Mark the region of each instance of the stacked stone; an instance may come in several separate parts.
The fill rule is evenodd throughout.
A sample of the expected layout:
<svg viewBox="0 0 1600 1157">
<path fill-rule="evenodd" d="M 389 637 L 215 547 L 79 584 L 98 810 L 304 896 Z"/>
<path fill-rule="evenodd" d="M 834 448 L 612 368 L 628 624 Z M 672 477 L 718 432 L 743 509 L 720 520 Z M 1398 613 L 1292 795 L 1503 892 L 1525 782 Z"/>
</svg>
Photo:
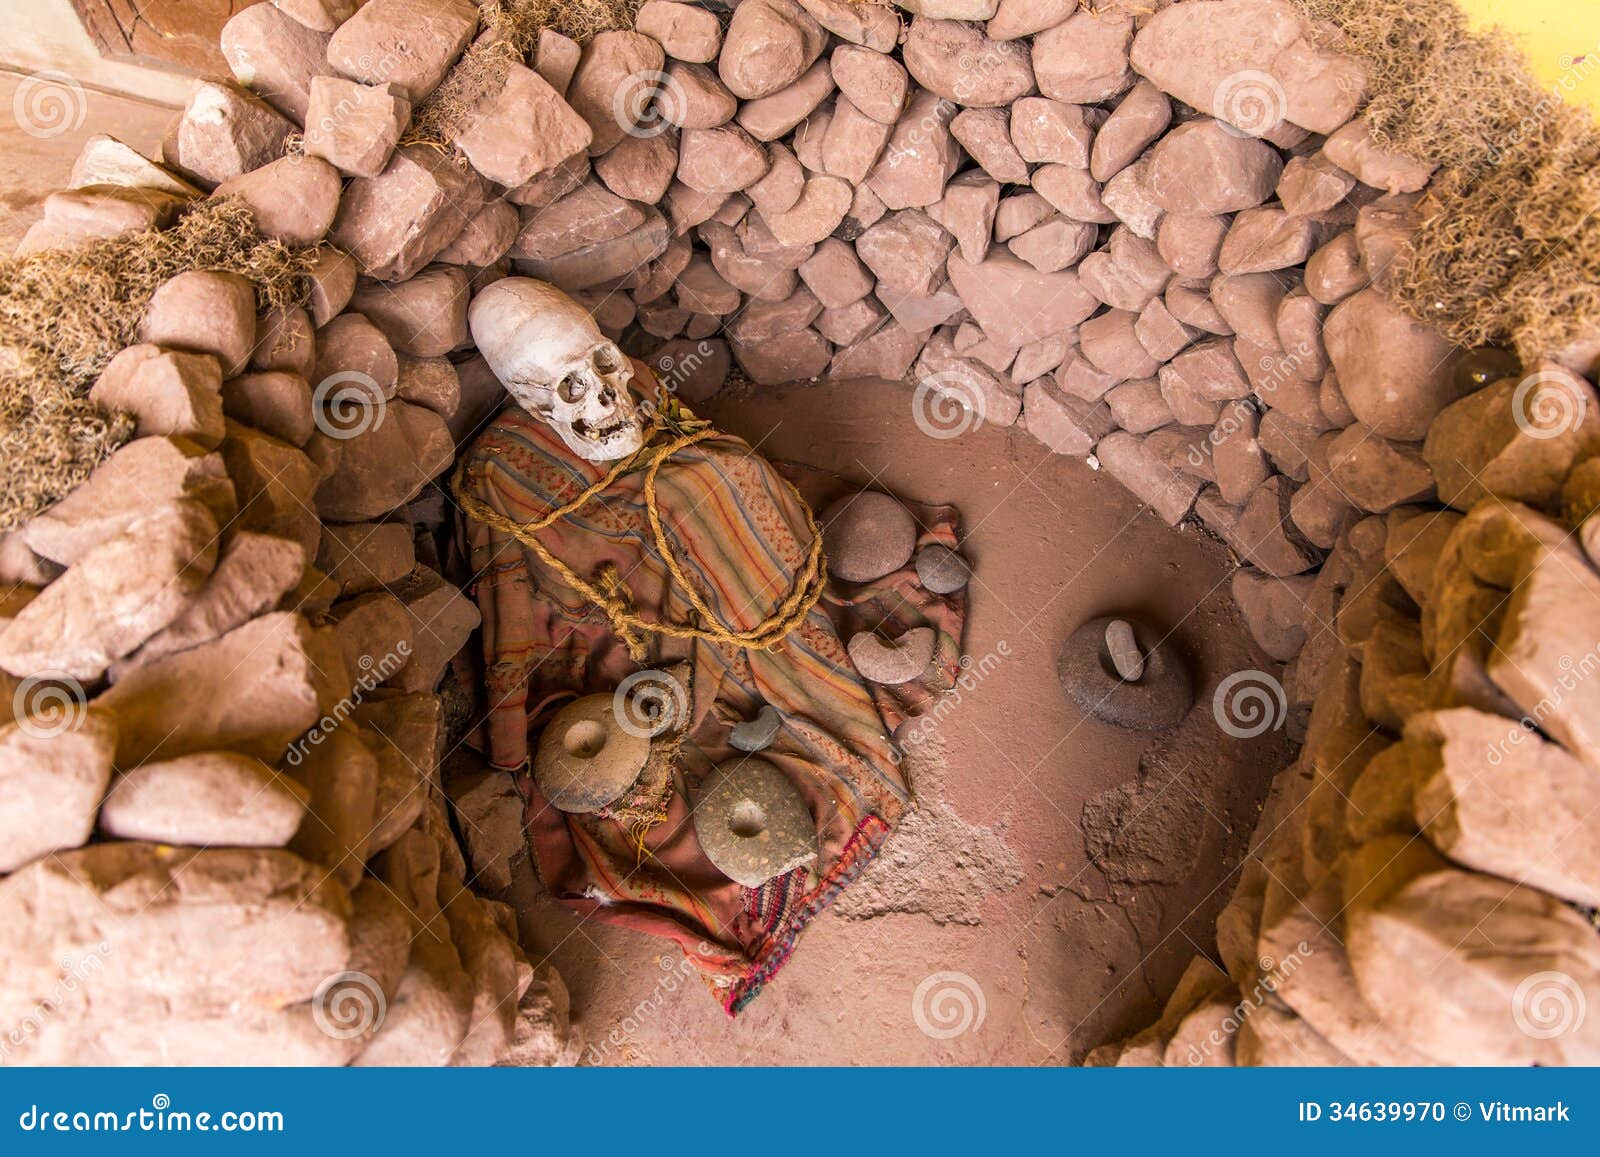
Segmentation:
<svg viewBox="0 0 1600 1157">
<path fill-rule="evenodd" d="M 243 197 L 265 234 L 318 252 L 309 307 L 258 314 L 256 286 L 236 274 L 199 270 L 174 276 L 153 295 L 134 344 L 109 361 L 90 397 L 134 417 L 136 433 L 66 499 L 0 540 L 0 940 L 8 967 L 0 993 L 0 1059 L 13 1063 L 545 1064 L 571 1059 L 565 991 L 552 968 L 533 969 L 521 949 L 513 909 L 473 892 L 504 889 L 521 807 L 507 777 L 471 769 L 443 777 L 442 676 L 480 621 L 475 606 L 437 572 L 446 508 L 436 482 L 503 391 L 469 349 L 465 317 L 473 276 L 512 241 L 516 210 L 485 202 L 482 179 L 429 149 L 396 145 L 412 105 L 436 84 L 477 25 L 472 5 L 372 3 L 371 9 L 418 15 L 389 82 L 333 67 L 371 48 L 355 19 L 332 35 L 297 21 L 330 10 L 318 5 L 254 6 L 233 18 L 222 39 L 241 82 L 201 81 L 156 164 L 109 138 L 92 139 L 25 250 L 165 226 L 177 206 L 210 193 Z"/>
</svg>

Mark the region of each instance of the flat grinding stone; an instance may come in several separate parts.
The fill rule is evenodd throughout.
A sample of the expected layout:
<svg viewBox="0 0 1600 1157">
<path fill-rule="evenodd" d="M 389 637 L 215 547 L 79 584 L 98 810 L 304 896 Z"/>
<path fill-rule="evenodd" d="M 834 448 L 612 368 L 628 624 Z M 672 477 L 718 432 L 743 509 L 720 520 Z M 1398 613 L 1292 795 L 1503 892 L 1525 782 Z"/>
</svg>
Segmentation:
<svg viewBox="0 0 1600 1157">
<path fill-rule="evenodd" d="M 777 766 L 761 758 L 746 757 L 719 764 L 705 781 L 694 807 L 694 827 L 703 851 L 719 871 L 746 887 L 755 887 L 818 857 L 815 823 L 802 794 Z"/>
<path fill-rule="evenodd" d="M 561 709 L 543 730 L 532 770 L 541 794 L 558 810 L 573 813 L 593 812 L 620 798 L 639 777 L 650 752 L 650 738 L 625 732 L 616 718 L 612 694 L 595 694 L 579 698 Z"/>
</svg>

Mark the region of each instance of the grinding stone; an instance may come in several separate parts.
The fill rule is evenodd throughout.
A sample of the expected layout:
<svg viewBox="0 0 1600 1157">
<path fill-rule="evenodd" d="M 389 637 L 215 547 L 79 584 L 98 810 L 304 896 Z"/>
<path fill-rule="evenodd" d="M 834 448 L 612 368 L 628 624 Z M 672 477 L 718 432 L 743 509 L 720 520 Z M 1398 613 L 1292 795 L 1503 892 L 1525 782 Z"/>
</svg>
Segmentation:
<svg viewBox="0 0 1600 1157">
<path fill-rule="evenodd" d="M 936 594 L 950 594 L 962 589 L 968 584 L 971 574 L 971 564 L 958 552 L 940 543 L 930 543 L 918 552 L 916 558 L 916 568 L 920 584 L 927 590 Z"/>
<path fill-rule="evenodd" d="M 636 781 L 650 753 L 649 737 L 630 734 L 617 723 L 612 694 L 595 694 L 579 698 L 561 709 L 542 732 L 533 767 L 534 778 L 542 795 L 558 810 L 575 813 L 594 812 L 621 797 Z"/>
<path fill-rule="evenodd" d="M 694 826 L 701 848 L 719 871 L 746 887 L 753 887 L 815 859 L 818 853 L 815 822 L 801 793 L 777 766 L 761 758 L 747 757 L 718 764 L 702 787 L 694 808 Z"/>
<path fill-rule="evenodd" d="M 823 512 L 820 521 L 829 574 L 848 582 L 869 582 L 897 570 L 909 561 L 916 544 L 917 528 L 915 520 L 902 504 L 890 496 L 876 491 L 863 491 L 836 501 Z"/>
<path fill-rule="evenodd" d="M 1108 628 L 1119 619 L 1100 617 L 1084 623 L 1067 639 L 1058 666 L 1058 677 L 1070 698 L 1096 719 L 1131 730 L 1159 730 L 1179 723 L 1193 704 L 1193 689 L 1188 675 L 1158 631 L 1138 620 L 1120 620 L 1130 624 L 1144 665 L 1138 680 L 1122 679 L 1108 645 Z"/>
<path fill-rule="evenodd" d="M 909 630 L 893 641 L 886 640 L 869 631 L 859 632 L 848 641 L 847 650 L 861 677 L 881 685 L 897 685 L 911 681 L 923 673 L 932 659 L 938 638 L 932 628 L 918 627 Z"/>
</svg>

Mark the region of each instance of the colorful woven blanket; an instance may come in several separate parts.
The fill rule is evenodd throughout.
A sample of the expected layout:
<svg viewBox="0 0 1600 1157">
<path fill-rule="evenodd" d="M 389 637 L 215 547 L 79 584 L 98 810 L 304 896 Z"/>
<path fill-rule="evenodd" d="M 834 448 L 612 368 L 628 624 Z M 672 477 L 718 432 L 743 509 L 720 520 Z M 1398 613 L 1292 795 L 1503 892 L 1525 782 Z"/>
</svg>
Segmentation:
<svg viewBox="0 0 1600 1157">
<path fill-rule="evenodd" d="M 526 828 L 538 873 L 553 894 L 577 913 L 677 940 L 730 1015 L 738 1012 L 785 962 L 799 933 L 871 860 L 911 801 L 891 737 L 903 719 L 919 713 L 957 678 L 966 595 L 936 596 L 921 589 L 910 566 L 864 588 L 832 582 L 801 625 L 769 650 L 650 634 L 646 661 L 634 662 L 606 615 L 510 534 L 468 518 L 465 526 L 481 612 L 488 716 L 483 741 L 493 765 L 516 772 L 527 797 Z M 721 626 L 736 631 L 756 628 L 790 591 L 812 541 L 803 501 L 817 507 L 852 489 L 838 479 L 797 468 L 775 468 L 736 437 L 719 434 L 678 451 L 660 467 L 656 482 L 657 504 L 667 546 Z M 546 804 L 527 772 L 531 744 L 554 710 L 574 695 L 614 690 L 630 676 L 662 697 L 680 696 L 688 718 L 669 773 L 652 782 L 648 771 L 633 796 L 597 814 L 569 815 Z M 754 717 L 765 703 L 777 708 L 784 726 L 764 756 L 798 784 L 816 821 L 820 854 L 816 861 L 749 890 L 718 872 L 698 847 L 687 798 L 718 762 L 740 755 L 727 742 L 732 726 Z M 613 567 L 631 612 L 653 622 L 696 623 L 695 611 L 673 581 L 649 526 L 641 472 L 625 473 L 576 511 L 536 533 L 542 548 L 592 584 Z M 608 468 L 576 458 L 545 423 L 512 406 L 473 444 L 461 478 L 466 492 L 518 524 L 534 523 L 603 478 Z M 841 640 L 868 628 L 890 637 L 924 623 L 939 633 L 937 654 L 923 680 L 890 688 L 868 687 L 858 676 Z M 949 507 L 912 507 L 927 541 L 955 546 L 956 512 Z M 636 383 L 654 394 L 654 380 L 635 362 Z"/>
</svg>

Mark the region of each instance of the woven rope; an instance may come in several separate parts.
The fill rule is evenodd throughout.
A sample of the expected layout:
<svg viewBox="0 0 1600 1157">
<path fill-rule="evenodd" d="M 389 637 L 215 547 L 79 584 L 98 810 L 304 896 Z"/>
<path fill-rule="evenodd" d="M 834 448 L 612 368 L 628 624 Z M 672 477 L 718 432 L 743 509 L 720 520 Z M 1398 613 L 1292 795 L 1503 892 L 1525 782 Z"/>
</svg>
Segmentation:
<svg viewBox="0 0 1600 1157">
<path fill-rule="evenodd" d="M 811 537 L 809 552 L 787 596 L 759 625 L 739 632 L 721 625 L 672 552 L 660 514 L 656 485 L 659 470 L 673 455 L 697 443 L 721 436 L 721 432 L 672 401 L 658 410 L 649 438 L 638 451 L 614 464 L 605 475 L 562 506 L 531 522 L 519 523 L 493 509 L 471 492 L 467 482 L 468 457 L 463 459 L 452 480 L 452 490 L 466 515 L 523 543 L 570 586 L 603 612 L 636 661 L 646 658 L 644 634 L 703 640 L 757 650 L 772 649 L 799 626 L 820 599 L 827 578 L 821 535 L 809 506 L 785 480 L 804 514 Z M 577 512 L 626 473 L 644 469 L 643 491 L 648 520 L 658 553 L 666 565 L 672 578 L 706 626 L 649 621 L 632 610 L 625 581 L 610 563 L 597 574 L 598 585 L 585 580 L 539 541 L 538 532 Z M 665 442 L 656 442 L 663 433 L 671 436 Z"/>
</svg>

